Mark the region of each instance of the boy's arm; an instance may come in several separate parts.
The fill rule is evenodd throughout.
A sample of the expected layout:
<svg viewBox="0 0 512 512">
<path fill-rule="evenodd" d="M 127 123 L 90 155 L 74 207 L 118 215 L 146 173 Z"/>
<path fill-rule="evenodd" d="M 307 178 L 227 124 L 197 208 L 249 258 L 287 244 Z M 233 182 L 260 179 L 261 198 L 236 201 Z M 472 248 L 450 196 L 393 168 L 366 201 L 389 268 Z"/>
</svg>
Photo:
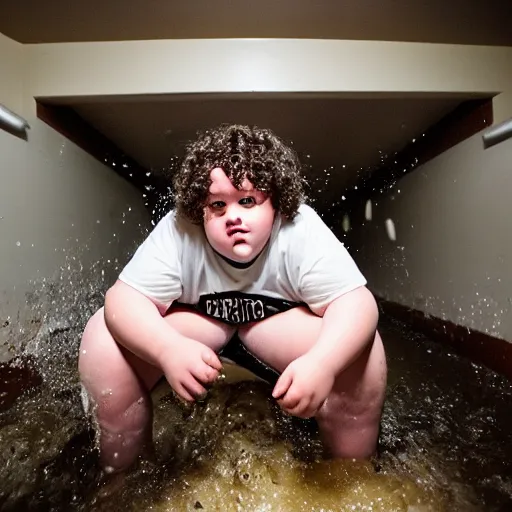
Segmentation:
<svg viewBox="0 0 512 512">
<path fill-rule="evenodd" d="M 294 250 L 290 251 L 290 268 L 299 270 L 295 277 L 298 284 L 299 295 L 314 313 L 323 318 L 322 325 L 318 340 L 306 356 L 313 355 L 325 364 L 324 368 L 333 368 L 336 374 L 349 366 L 362 352 L 368 343 L 374 340 L 378 317 L 378 310 L 372 294 L 366 287 L 366 280 L 344 245 L 325 224 L 314 210 L 308 207 L 300 209 L 301 214 L 299 221 L 295 223 L 295 229 L 293 238 Z"/>
<path fill-rule="evenodd" d="M 207 392 L 202 385 L 214 382 L 223 366 L 218 357 L 212 349 L 198 341 L 182 335 L 165 321 L 163 315 L 165 308 L 159 307 L 150 299 L 122 281 L 118 281 L 107 293 L 105 303 L 105 320 L 108 329 L 117 342 L 142 359 L 161 369 L 172 388 L 186 401 L 191 401 Z"/>
<path fill-rule="evenodd" d="M 283 408 L 292 414 L 307 418 L 315 414 L 332 389 L 336 376 L 353 363 L 375 338 L 378 316 L 377 305 L 371 293 L 366 287 L 366 280 L 344 246 L 311 208 L 301 208 L 301 215 L 290 234 L 293 244 L 288 254 L 290 269 L 297 271 L 294 277 L 297 283 L 298 294 L 314 313 L 323 318 L 318 338 L 310 350 L 289 364 L 276 383 L 273 394 Z"/>
<path fill-rule="evenodd" d="M 163 319 L 161 308 L 150 299 L 127 284 L 119 280 L 106 292 L 105 303 L 105 320 L 109 330 L 117 342 L 150 364 L 160 367 L 164 351 L 171 345 L 185 341 L 182 336 Z"/>
<path fill-rule="evenodd" d="M 308 353 L 321 363 L 324 368 L 329 368 L 335 376 L 352 364 L 375 337 L 379 313 L 376 302 L 372 294 L 366 287 L 362 286 L 341 296 L 330 303 L 323 311 L 322 326 L 318 340 Z"/>
<path fill-rule="evenodd" d="M 311 349 L 288 365 L 278 380 L 273 391 L 273 395 L 287 412 L 305 418 L 314 416 L 331 391 L 337 375 L 348 367 L 374 339 L 378 317 L 378 311 L 374 298 L 366 287 L 359 287 L 333 300 L 325 309 L 318 339 Z"/>
</svg>

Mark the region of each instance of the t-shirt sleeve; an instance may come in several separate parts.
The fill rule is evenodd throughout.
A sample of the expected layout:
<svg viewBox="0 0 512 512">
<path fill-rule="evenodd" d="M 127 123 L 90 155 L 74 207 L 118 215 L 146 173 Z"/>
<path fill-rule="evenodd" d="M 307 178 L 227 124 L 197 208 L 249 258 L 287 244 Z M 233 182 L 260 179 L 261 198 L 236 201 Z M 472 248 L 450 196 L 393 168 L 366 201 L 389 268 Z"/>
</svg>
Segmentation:
<svg viewBox="0 0 512 512">
<path fill-rule="evenodd" d="M 366 285 L 367 281 L 344 245 L 333 233 L 314 210 L 308 206 L 303 205 L 299 211 L 300 218 L 297 224 L 297 236 L 293 237 L 295 268 L 297 272 L 298 292 L 302 299 L 310 308 L 313 312 L 317 313 L 337 298 L 357 288 Z"/>
<path fill-rule="evenodd" d="M 138 248 L 119 276 L 119 279 L 159 304 L 167 307 L 182 295 L 181 267 L 180 260 L 181 244 L 180 237 L 177 231 L 174 213 L 171 211 L 159 221 L 150 234 Z"/>
</svg>

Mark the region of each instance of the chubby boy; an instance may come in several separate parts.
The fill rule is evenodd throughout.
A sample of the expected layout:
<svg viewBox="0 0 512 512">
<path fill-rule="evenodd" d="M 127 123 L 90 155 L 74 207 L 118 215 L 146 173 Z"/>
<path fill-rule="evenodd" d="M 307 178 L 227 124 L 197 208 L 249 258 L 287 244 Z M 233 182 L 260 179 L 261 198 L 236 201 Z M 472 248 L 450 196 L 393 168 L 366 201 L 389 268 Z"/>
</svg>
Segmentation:
<svg viewBox="0 0 512 512">
<path fill-rule="evenodd" d="M 303 418 L 315 417 L 327 453 L 334 457 L 367 458 L 376 451 L 387 373 L 385 353 L 377 328 L 378 312 L 374 298 L 365 286 L 367 282 L 343 245 L 304 200 L 303 182 L 296 153 L 269 130 L 239 125 L 224 125 L 204 133 L 188 146 L 183 162 L 174 179 L 176 207 L 164 216 L 137 250 L 106 295 L 105 304 L 88 322 L 81 341 L 79 369 L 87 406 L 94 415 L 98 429 L 101 463 L 107 474 L 128 468 L 151 442 L 152 418 L 150 392 L 163 375 L 180 398 L 190 402 L 204 395 L 223 367 L 217 354 L 236 333 L 250 353 L 281 374 L 271 394 L 285 412 Z"/>
</svg>

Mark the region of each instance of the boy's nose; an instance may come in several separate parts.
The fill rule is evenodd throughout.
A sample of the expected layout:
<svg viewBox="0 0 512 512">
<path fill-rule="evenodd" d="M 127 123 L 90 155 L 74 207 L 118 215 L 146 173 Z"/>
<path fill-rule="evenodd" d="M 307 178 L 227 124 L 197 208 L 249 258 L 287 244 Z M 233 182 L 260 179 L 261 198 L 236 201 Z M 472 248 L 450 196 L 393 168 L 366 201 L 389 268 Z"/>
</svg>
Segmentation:
<svg viewBox="0 0 512 512">
<path fill-rule="evenodd" d="M 238 225 L 242 223 L 242 221 L 240 217 L 238 216 L 239 217 L 231 216 L 233 217 L 228 217 L 226 221 L 226 226 L 229 227 Z"/>
<path fill-rule="evenodd" d="M 241 224 L 242 220 L 241 218 L 239 209 L 234 206 L 232 206 L 227 209 L 226 216 L 226 226 L 228 227 Z"/>
</svg>

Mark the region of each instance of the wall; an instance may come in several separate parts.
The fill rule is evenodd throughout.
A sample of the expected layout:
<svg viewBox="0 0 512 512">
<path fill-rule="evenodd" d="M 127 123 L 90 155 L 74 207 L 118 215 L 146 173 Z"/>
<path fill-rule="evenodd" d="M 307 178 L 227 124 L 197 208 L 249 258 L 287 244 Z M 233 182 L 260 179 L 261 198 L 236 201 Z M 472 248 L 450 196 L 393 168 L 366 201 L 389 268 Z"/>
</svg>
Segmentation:
<svg viewBox="0 0 512 512">
<path fill-rule="evenodd" d="M 448 93 L 490 94 L 510 91 L 512 80 L 512 48 L 476 46 L 365 41 L 286 39 L 231 39 L 197 40 L 132 41 L 96 43 L 73 43 L 26 45 L 27 87 L 31 96 L 57 98 L 60 102 L 69 97 L 150 94 L 238 92 L 335 92 L 348 94 L 423 93 L 442 93 L 445 98 Z M 512 109 L 512 96 L 500 94 L 496 102 L 495 121 L 501 121 Z"/>
<path fill-rule="evenodd" d="M 0 130 L 0 361 L 9 358 L 31 337 L 49 321 L 48 314 L 66 316 L 65 321 L 84 321 L 78 318 L 72 319 L 72 303 L 86 293 L 96 295 L 115 277 L 116 267 L 123 263 L 149 224 L 141 193 L 115 173 L 34 117 L 34 99 L 28 96 L 18 97 L 16 91 L 23 91 L 22 72 L 16 72 L 16 62 L 20 62 L 18 46 L 1 36 L 0 41 L 0 65 L 12 71 L 7 75 L 2 74 L 0 102 L 20 113 L 22 109 L 31 127 L 27 142 Z"/>
<path fill-rule="evenodd" d="M 24 46 L 6 37 L 0 33 L 0 60 L 1 70 L 0 91 L 0 103 L 13 111 L 20 112 L 22 108 L 22 83 L 24 71 L 23 50 Z"/>
<path fill-rule="evenodd" d="M 477 134 L 438 156 L 402 178 L 384 197 L 376 199 L 373 203 L 371 222 L 365 221 L 365 205 L 361 204 L 351 215 L 353 230 L 348 237 L 348 241 L 374 292 L 387 299 L 489 334 L 512 341 L 511 291 L 512 287 L 512 240 L 510 222 L 512 215 L 510 192 L 512 188 L 512 139 L 484 151 L 481 134 Z M 386 218 L 393 220 L 396 231 L 396 242 L 389 239 L 385 226 Z"/>
</svg>

